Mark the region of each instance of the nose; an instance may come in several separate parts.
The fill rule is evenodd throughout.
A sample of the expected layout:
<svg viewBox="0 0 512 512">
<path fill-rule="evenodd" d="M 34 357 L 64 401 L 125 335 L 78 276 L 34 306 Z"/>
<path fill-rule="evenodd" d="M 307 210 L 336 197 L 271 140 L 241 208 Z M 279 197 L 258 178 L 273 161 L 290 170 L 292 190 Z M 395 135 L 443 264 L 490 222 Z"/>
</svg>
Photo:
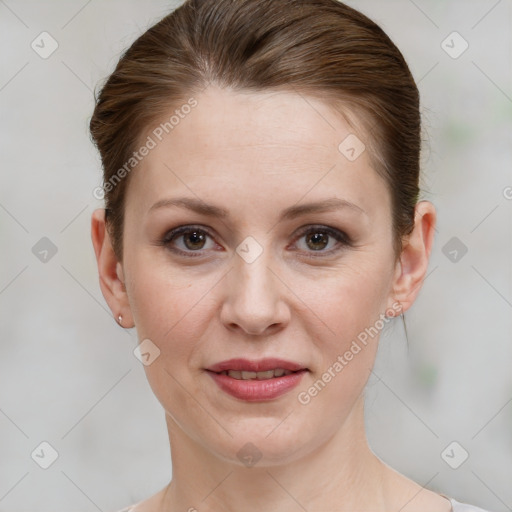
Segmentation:
<svg viewBox="0 0 512 512">
<path fill-rule="evenodd" d="M 286 287 L 272 266 L 272 261 L 264 255 L 269 251 L 265 251 L 254 261 L 249 263 L 237 254 L 234 255 L 233 269 L 226 275 L 224 284 L 225 288 L 224 300 L 221 311 L 221 320 L 226 327 L 231 330 L 236 330 L 246 334 L 264 336 L 274 334 L 285 327 L 289 321 L 290 316 L 288 306 L 285 299 Z"/>
</svg>

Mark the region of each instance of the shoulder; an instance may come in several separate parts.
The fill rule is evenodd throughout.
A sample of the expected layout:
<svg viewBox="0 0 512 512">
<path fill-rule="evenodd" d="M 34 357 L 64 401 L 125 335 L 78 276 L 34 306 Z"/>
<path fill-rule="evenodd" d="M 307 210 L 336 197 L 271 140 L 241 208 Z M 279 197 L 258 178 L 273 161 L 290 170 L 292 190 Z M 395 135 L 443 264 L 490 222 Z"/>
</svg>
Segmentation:
<svg viewBox="0 0 512 512">
<path fill-rule="evenodd" d="M 452 503 L 453 511 L 451 512 L 492 512 L 473 505 L 461 502 L 458 501 L 452 498 L 449 499 Z"/>
</svg>

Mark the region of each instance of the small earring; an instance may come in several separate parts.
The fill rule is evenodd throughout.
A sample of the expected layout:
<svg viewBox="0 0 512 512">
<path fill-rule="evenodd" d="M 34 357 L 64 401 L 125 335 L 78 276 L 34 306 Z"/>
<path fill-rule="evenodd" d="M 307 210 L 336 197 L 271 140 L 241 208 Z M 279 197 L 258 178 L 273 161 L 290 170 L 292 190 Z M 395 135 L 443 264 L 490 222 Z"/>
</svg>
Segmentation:
<svg viewBox="0 0 512 512">
<path fill-rule="evenodd" d="M 119 315 L 118 318 L 118 322 L 121 327 L 122 325 L 122 315 Z"/>
<path fill-rule="evenodd" d="M 397 303 L 395 302 L 392 309 L 390 307 L 386 312 L 390 311 L 390 315 L 385 317 L 390 318 L 394 318 L 399 316 L 403 318 L 403 307 L 401 303 L 399 301 L 398 303 L 399 309 L 397 312 L 395 305 L 396 307 Z"/>
</svg>

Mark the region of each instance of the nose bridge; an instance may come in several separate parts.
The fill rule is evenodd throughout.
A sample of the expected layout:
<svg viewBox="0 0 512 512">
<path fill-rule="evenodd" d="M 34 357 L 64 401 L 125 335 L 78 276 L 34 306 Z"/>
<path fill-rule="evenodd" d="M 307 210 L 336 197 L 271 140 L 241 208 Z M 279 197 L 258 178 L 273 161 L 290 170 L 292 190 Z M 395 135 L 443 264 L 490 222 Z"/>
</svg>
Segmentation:
<svg viewBox="0 0 512 512">
<path fill-rule="evenodd" d="M 271 250 L 251 237 L 248 237 L 237 247 L 232 270 L 229 274 L 228 288 L 226 294 L 226 300 L 223 311 L 223 321 L 231 326 L 235 325 L 252 334 L 261 334 L 269 327 L 284 322 L 285 318 L 284 312 L 285 308 L 281 296 L 282 290 L 272 268 L 274 266 Z"/>
<path fill-rule="evenodd" d="M 272 273 L 270 269 L 271 264 L 270 250 L 261 248 L 260 252 L 254 246 L 244 243 L 237 248 L 237 255 L 235 259 L 235 280 L 241 284 L 240 288 L 242 293 L 253 294 L 253 298 L 265 292 L 269 292 L 272 287 L 271 278 Z"/>
<path fill-rule="evenodd" d="M 270 269 L 272 262 L 271 252 L 268 247 L 264 247 L 254 239 L 246 239 L 237 248 L 237 255 L 235 256 L 234 281 L 234 291 L 238 295 L 238 299 L 249 299 L 253 303 L 257 302 L 260 308 L 268 308 L 270 303 L 276 299 L 272 296 L 275 293 L 272 273 Z"/>
</svg>

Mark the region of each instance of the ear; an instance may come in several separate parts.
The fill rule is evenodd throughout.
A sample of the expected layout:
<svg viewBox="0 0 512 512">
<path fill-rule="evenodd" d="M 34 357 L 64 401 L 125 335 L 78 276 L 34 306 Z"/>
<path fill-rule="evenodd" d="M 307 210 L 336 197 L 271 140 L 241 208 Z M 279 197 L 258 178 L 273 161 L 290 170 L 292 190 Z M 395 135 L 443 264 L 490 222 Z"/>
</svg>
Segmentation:
<svg viewBox="0 0 512 512">
<path fill-rule="evenodd" d="M 98 209 L 93 212 L 91 220 L 91 235 L 96 257 L 101 291 L 116 320 L 121 314 L 123 327 L 133 327 L 133 319 L 126 290 L 124 274 L 122 264 L 117 258 L 114 252 L 105 222 L 105 209 Z"/>
<path fill-rule="evenodd" d="M 399 302 L 402 304 L 402 313 L 410 308 L 414 302 L 420 290 L 427 271 L 431 251 L 433 242 L 436 220 L 436 213 L 434 205 L 428 201 L 419 201 L 415 208 L 415 223 L 413 231 L 406 237 L 403 243 L 403 249 L 395 269 L 395 275 L 393 279 L 393 286 L 392 299 L 394 303 Z"/>
</svg>

